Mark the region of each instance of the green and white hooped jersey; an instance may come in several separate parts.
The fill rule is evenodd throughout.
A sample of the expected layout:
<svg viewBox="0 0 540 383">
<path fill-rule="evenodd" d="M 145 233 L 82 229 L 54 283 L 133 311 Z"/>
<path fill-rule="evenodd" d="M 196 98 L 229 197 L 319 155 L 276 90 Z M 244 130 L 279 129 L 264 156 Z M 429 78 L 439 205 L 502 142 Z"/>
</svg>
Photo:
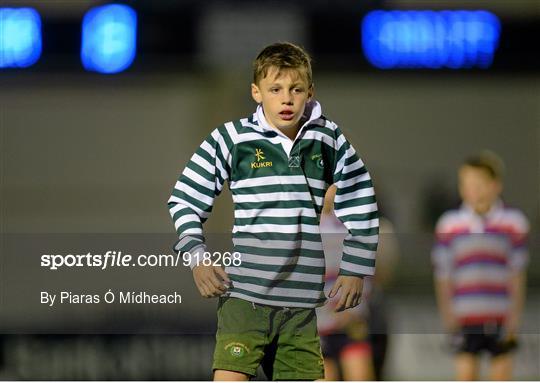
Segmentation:
<svg viewBox="0 0 540 383">
<path fill-rule="evenodd" d="M 344 241 L 343 252 L 339 271 L 340 275 L 366 276 L 374 274 L 375 256 L 378 240 L 378 211 L 370 174 L 336 124 L 324 117 L 318 102 L 311 102 L 305 107 L 309 117 L 293 141 L 267 123 L 260 105 L 252 117 L 226 123 L 213 131 L 193 155 L 176 183 L 168 204 L 179 238 L 174 250 L 193 254 L 205 250 L 202 226 L 210 214 L 215 199 L 227 180 L 234 203 L 233 251 L 241 253 L 239 266 L 227 266 L 225 270 L 233 283 L 228 292 L 232 296 L 263 304 L 294 307 L 316 307 L 325 303 L 324 286 L 325 263 L 319 228 L 319 219 L 326 190 L 332 183 L 337 186 L 334 209 L 336 215 L 350 231 Z"/>
</svg>

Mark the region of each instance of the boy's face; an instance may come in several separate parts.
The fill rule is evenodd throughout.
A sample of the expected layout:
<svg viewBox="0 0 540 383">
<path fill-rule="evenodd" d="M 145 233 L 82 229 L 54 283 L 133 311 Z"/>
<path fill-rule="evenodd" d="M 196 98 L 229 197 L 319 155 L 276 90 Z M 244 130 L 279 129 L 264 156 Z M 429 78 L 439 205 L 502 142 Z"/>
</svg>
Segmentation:
<svg viewBox="0 0 540 383">
<path fill-rule="evenodd" d="M 280 69 L 276 67 L 270 67 L 266 76 L 256 84 L 251 84 L 252 97 L 258 103 L 262 103 L 265 117 L 269 124 L 275 128 L 286 131 L 297 130 L 299 122 L 304 112 L 306 103 L 310 100 L 313 95 L 313 89 L 303 76 L 296 70 L 290 69 Z"/>
<path fill-rule="evenodd" d="M 460 168 L 458 176 L 459 180 L 459 190 L 462 200 L 474 209 L 477 213 L 482 214 L 486 213 L 497 199 L 502 191 L 502 186 L 501 182 L 491 177 L 485 169 L 465 165 Z"/>
</svg>

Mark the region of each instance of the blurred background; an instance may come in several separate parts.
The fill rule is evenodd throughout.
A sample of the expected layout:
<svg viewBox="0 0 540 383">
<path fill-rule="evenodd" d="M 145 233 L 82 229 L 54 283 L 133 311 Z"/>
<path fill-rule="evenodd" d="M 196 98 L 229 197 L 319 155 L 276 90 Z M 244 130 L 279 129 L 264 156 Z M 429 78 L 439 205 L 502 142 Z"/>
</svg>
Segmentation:
<svg viewBox="0 0 540 383">
<path fill-rule="evenodd" d="M 0 1 L 0 230 L 2 235 L 0 267 L 0 379 L 175 379 L 210 379 L 216 301 L 198 297 L 189 272 L 183 268 L 121 271 L 67 270 L 52 272 L 39 267 L 40 254 L 130 249 L 133 253 L 170 253 L 176 235 L 165 203 L 176 180 L 192 153 L 211 130 L 226 121 L 251 115 L 256 107 L 250 96 L 251 61 L 266 44 L 286 40 L 304 46 L 312 54 L 316 97 L 321 102 L 324 114 L 339 124 L 371 171 L 384 215 L 392 222 L 401 253 L 386 291 L 390 339 L 385 375 L 386 379 L 453 379 L 452 355 L 446 351 L 434 300 L 430 254 L 434 223 L 444 210 L 457 206 L 456 169 L 465 157 L 487 148 L 499 154 L 506 163 L 504 202 L 523 210 L 531 224 L 527 301 L 514 377 L 521 379 L 540 379 L 540 128 L 540 58 L 537 41 L 540 31 L 540 3 L 536 0 L 491 1 L 339 0 L 286 1 L 178 0 L 116 2 L 89 0 Z M 126 288 L 181 292 L 184 299 L 178 307 L 78 305 L 50 309 L 39 304 L 39 291 L 59 289 L 82 292 Z M 225 239 L 232 228 L 232 205 L 225 189 L 205 229 L 217 241 Z"/>
</svg>

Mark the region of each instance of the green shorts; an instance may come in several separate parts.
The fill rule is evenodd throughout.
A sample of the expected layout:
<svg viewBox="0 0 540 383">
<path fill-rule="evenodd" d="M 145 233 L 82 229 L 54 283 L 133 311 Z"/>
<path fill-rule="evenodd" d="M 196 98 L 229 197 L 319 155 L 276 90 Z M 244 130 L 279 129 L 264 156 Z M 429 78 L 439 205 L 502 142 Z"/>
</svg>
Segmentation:
<svg viewBox="0 0 540 383">
<path fill-rule="evenodd" d="M 297 308 L 288 308 L 258 304 L 234 297 L 224 297 L 219 299 L 218 312 L 218 329 L 216 335 L 216 345 L 214 356 L 213 370 L 224 370 L 240 372 L 256 377 L 258 366 L 261 364 L 269 380 L 312 380 L 324 378 L 324 367 L 317 327 L 315 309 Z"/>
</svg>

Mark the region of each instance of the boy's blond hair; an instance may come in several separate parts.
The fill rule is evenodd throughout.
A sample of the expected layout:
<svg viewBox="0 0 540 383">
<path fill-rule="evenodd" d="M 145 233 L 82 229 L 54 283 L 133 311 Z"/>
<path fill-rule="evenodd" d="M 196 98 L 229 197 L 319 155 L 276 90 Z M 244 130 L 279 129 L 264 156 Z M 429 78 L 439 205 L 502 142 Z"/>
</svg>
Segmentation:
<svg viewBox="0 0 540 383">
<path fill-rule="evenodd" d="M 257 56 L 253 63 L 253 80 L 256 85 L 260 80 L 266 77 L 270 67 L 276 67 L 280 71 L 283 69 L 292 69 L 297 71 L 307 82 L 310 87 L 312 84 L 312 78 L 311 59 L 308 53 L 302 48 L 294 44 L 287 42 L 275 43 L 264 48 Z"/>
<path fill-rule="evenodd" d="M 503 177 L 505 168 L 504 163 L 500 157 L 493 152 L 488 150 L 485 150 L 480 153 L 476 155 L 470 157 L 465 160 L 462 164 L 462 166 L 468 166 L 481 169 L 485 171 L 493 180 L 501 181 Z"/>
</svg>

